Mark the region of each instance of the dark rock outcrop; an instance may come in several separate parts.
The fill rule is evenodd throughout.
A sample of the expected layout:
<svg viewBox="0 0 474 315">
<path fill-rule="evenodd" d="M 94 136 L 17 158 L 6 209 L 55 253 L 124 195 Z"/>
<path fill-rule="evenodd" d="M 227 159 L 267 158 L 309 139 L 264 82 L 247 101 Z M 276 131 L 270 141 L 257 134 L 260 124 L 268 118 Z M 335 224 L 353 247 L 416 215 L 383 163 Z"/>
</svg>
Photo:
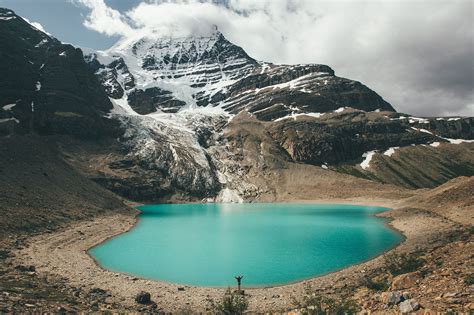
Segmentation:
<svg viewBox="0 0 474 315">
<path fill-rule="evenodd" d="M 296 120 L 288 119 L 274 124 L 271 128 L 272 136 L 288 153 L 294 161 L 317 165 L 353 162 L 361 159 L 363 153 L 373 150 L 381 150 L 397 146 L 401 147 L 416 144 L 421 144 L 436 140 L 434 136 L 426 133 L 413 130 L 401 120 L 391 120 L 380 115 L 370 115 L 361 111 L 351 111 L 346 113 L 336 114 L 329 114 L 320 119 L 306 119 Z"/>
<path fill-rule="evenodd" d="M 100 84 L 84 61 L 81 50 L 65 44 L 35 28 L 12 11 L 7 9 L 0 9 L 0 67 L 0 112 L 1 116 L 16 119 L 15 131 L 23 133 L 36 132 L 43 134 L 60 133 L 86 137 L 96 136 L 106 131 L 103 115 L 111 109 L 112 105 Z"/>
<path fill-rule="evenodd" d="M 108 96 L 115 99 L 119 99 L 123 97 L 125 92 L 135 87 L 135 78 L 130 72 L 122 57 L 117 58 L 105 66 L 99 62 L 96 54 L 89 54 L 83 57 L 89 67 L 96 75 Z"/>
<path fill-rule="evenodd" d="M 411 125 L 417 128 L 421 128 L 429 130 L 435 133 L 440 136 L 448 138 L 457 139 L 474 139 L 474 117 L 446 117 L 444 118 L 427 118 L 421 121 L 418 120 L 412 121 Z"/>
<path fill-rule="evenodd" d="M 151 303 L 151 297 L 150 293 L 144 291 L 140 291 L 135 297 L 135 302 L 139 304 L 147 304 Z"/>
<path fill-rule="evenodd" d="M 155 87 L 144 90 L 136 89 L 131 92 L 128 96 L 128 100 L 129 104 L 137 113 L 142 114 L 147 114 L 155 112 L 159 110 L 166 113 L 175 113 L 182 107 L 187 103 L 180 100 L 175 99 L 170 91 L 168 91 Z"/>
<path fill-rule="evenodd" d="M 367 111 L 381 110 L 394 111 L 393 107 L 373 91 L 359 82 L 334 76 L 334 71 L 327 65 L 304 65 L 288 66 L 266 65 L 265 69 L 257 68 L 253 74 L 244 77 L 224 90 L 206 98 L 204 91 L 196 96 L 198 105 L 203 106 L 215 105 L 223 101 L 223 107 L 232 113 L 237 113 L 244 109 L 254 114 L 261 120 L 273 120 L 293 113 L 316 112 L 325 112 L 335 110 L 341 107 L 350 107 Z"/>
</svg>

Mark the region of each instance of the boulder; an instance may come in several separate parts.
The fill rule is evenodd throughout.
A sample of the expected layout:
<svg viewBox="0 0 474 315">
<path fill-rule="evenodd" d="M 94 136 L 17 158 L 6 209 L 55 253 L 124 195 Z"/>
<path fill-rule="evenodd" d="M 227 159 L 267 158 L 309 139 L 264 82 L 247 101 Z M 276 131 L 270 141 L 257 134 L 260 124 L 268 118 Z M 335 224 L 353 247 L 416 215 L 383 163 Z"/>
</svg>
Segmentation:
<svg viewBox="0 0 474 315">
<path fill-rule="evenodd" d="M 31 265 L 26 266 L 24 265 L 18 265 L 14 268 L 17 270 L 21 272 L 35 272 L 36 270 L 35 266 Z"/>
<path fill-rule="evenodd" d="M 401 291 L 395 291 L 393 292 L 383 292 L 381 295 L 381 299 L 384 304 L 388 306 L 396 305 L 405 300 L 404 299 L 404 298 Z"/>
<path fill-rule="evenodd" d="M 421 278 L 420 274 L 417 272 L 411 272 L 413 273 L 408 273 L 399 275 L 394 278 L 393 277 L 391 288 L 393 290 L 397 290 L 406 289 L 415 286 L 417 283 Z"/>
<path fill-rule="evenodd" d="M 419 304 L 416 300 L 412 299 L 411 299 L 404 301 L 399 304 L 399 308 L 401 313 L 408 313 L 416 311 L 420 309 L 420 305 Z"/>
<path fill-rule="evenodd" d="M 135 298 L 135 302 L 139 304 L 147 304 L 151 303 L 151 297 L 150 293 L 143 291 L 142 291 L 136 295 Z"/>
</svg>

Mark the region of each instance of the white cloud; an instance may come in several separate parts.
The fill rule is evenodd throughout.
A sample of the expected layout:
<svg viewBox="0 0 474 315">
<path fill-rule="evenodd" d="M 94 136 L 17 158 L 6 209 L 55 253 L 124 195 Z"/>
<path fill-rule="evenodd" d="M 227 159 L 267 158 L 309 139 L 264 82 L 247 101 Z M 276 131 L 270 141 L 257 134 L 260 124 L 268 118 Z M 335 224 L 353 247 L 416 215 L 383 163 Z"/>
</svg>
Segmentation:
<svg viewBox="0 0 474 315">
<path fill-rule="evenodd" d="M 241 46 L 254 58 L 277 63 L 323 63 L 335 68 L 336 74 L 361 81 L 379 93 L 400 111 L 421 115 L 436 115 L 450 113 L 473 115 L 472 101 L 474 97 L 474 47 L 473 2 L 468 0 L 438 1 L 394 1 L 368 0 L 364 1 L 268 0 L 227 0 L 225 5 L 195 0 L 145 1 L 128 12 L 121 13 L 107 6 L 103 0 L 76 0 L 92 10 L 84 23 L 87 27 L 108 35 L 137 36 L 157 36 L 205 34 L 216 24 L 229 40 Z"/>
<path fill-rule="evenodd" d="M 238 15 L 220 6 L 209 3 L 190 2 L 185 4 L 171 3 L 154 4 L 142 3 L 126 14 L 134 23 L 139 30 L 144 31 L 148 34 L 153 33 L 163 36 L 177 35 L 177 36 L 200 35 L 205 35 L 212 31 L 213 25 L 225 24 L 225 17 L 234 18 Z"/>
<path fill-rule="evenodd" d="M 120 12 L 107 6 L 104 0 L 75 0 L 75 2 L 83 5 L 90 9 L 90 13 L 84 22 L 84 25 L 88 28 L 110 36 L 117 35 L 128 36 L 132 34 L 133 30 Z"/>
</svg>

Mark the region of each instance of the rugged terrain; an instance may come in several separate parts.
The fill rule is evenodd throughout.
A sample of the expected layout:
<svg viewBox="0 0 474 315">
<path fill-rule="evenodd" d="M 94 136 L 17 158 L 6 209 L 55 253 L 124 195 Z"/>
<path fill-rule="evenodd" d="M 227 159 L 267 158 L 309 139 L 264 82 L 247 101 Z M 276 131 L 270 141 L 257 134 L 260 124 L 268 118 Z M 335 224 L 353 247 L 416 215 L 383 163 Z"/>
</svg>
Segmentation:
<svg viewBox="0 0 474 315">
<path fill-rule="evenodd" d="M 413 188 L 433 187 L 457 176 L 474 174 L 474 165 L 471 146 L 459 144 L 472 142 L 474 121 L 471 117 L 423 118 L 396 113 L 394 108 L 373 91 L 359 82 L 337 77 L 333 69 L 325 65 L 278 65 L 257 61 L 247 55 L 243 49 L 229 42 L 217 29 L 207 37 L 163 38 L 126 38 L 108 50 L 86 54 L 86 60 L 99 79 L 115 106 L 112 115 L 120 120 L 126 131 L 122 138 L 129 152 L 126 159 L 117 156 L 112 168 L 102 172 L 96 180 L 116 192 L 133 199 L 135 194 L 149 200 L 150 196 L 160 199 L 210 199 L 253 200 L 270 193 L 269 181 L 264 174 L 283 169 L 286 163 L 305 163 L 381 182 Z M 415 159 L 429 157 L 430 163 L 424 168 L 417 168 Z M 127 173 L 130 179 L 124 180 L 122 173 Z"/>
<path fill-rule="evenodd" d="M 181 297 L 176 298 L 177 286 L 134 279 L 102 270 L 84 253 L 89 247 L 133 226 L 136 212 L 127 206 L 131 202 L 184 202 L 324 201 L 384 205 L 395 209 L 385 214 L 393 218 L 392 225 L 404 233 L 408 240 L 395 251 L 403 254 L 421 251 L 425 263 L 419 267 L 413 281 L 400 290 L 382 258 L 304 283 L 250 292 L 251 310 L 286 311 L 296 308 L 291 297 L 303 298 L 307 284 L 329 296 L 354 298 L 362 308 L 384 312 L 401 310 L 401 298 L 395 303 L 387 303 L 387 294 L 402 294 L 405 299 L 414 298 L 424 309 L 472 311 L 472 272 L 469 268 L 472 258 L 474 147 L 474 117 L 416 117 L 398 112 L 378 94 L 359 82 L 340 77 L 327 65 L 277 65 L 255 60 L 241 48 L 231 43 L 217 29 L 207 36 L 179 38 L 124 38 L 108 51 L 83 51 L 42 32 L 8 9 L 0 9 L 0 165 L 0 243 L 0 312 L 43 310 L 49 311 L 121 310 L 141 310 L 131 299 L 137 291 L 147 288 L 161 311 L 194 309 L 205 310 L 207 297 L 219 298 L 222 291 L 187 287 Z M 390 285 L 379 293 L 363 280 L 368 275 Z"/>
<path fill-rule="evenodd" d="M 242 48 L 231 43 L 216 28 L 210 35 L 179 38 L 143 37 L 124 38 L 107 51 L 81 53 L 80 49 L 63 44 L 53 37 L 38 30 L 11 11 L 1 10 L 2 58 L 0 65 L 6 75 L 0 79 L 0 130 L 5 134 L 72 135 L 77 140 L 74 145 L 60 144 L 58 149 L 75 168 L 102 186 L 128 199 L 143 202 L 170 200 L 252 201 L 263 197 L 276 200 L 275 187 L 266 175 L 284 171 L 289 163 L 304 163 L 375 181 L 411 188 L 433 187 L 459 175 L 474 175 L 472 148 L 474 119 L 469 117 L 423 118 L 397 113 L 392 106 L 362 83 L 338 77 L 329 66 L 316 64 L 302 65 L 278 65 L 257 61 L 246 54 Z M 420 158 L 428 162 L 422 169 L 416 166 Z"/>
</svg>

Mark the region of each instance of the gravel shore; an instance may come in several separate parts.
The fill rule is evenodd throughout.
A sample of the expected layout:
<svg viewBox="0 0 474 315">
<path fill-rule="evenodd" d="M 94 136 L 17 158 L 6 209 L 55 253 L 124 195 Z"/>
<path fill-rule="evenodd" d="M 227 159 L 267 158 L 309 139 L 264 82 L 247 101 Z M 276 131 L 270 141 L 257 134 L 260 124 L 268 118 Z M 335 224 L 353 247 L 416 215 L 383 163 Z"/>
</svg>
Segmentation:
<svg viewBox="0 0 474 315">
<path fill-rule="evenodd" d="M 80 297 L 98 289 L 107 291 L 107 299 L 97 305 L 98 309 L 109 309 L 111 305 L 118 305 L 126 309 L 135 309 L 137 306 L 134 300 L 135 295 L 141 291 L 150 292 L 153 301 L 157 302 L 158 310 L 167 312 L 192 311 L 202 312 L 207 310 L 209 299 L 219 300 L 226 289 L 185 286 L 165 282 L 142 279 L 133 276 L 102 269 L 86 252 L 92 247 L 114 236 L 130 230 L 136 223 L 136 213 L 132 212 L 128 214 L 108 214 L 86 221 L 72 223 L 56 232 L 38 235 L 28 239 L 29 246 L 15 252 L 15 262 L 21 265 L 34 265 L 38 274 L 60 276 Z M 383 264 L 383 255 L 366 262 L 323 276 L 296 283 L 274 287 L 246 289 L 250 304 L 250 310 L 257 312 L 284 312 L 295 308 L 294 299 L 300 299 L 306 294 L 308 287 L 322 294 L 331 295 L 335 294 L 350 295 L 355 294 L 365 276 L 374 274 Z M 378 199 L 374 200 L 351 199 L 353 200 L 315 200 L 314 203 L 325 202 L 377 205 L 393 209 L 380 215 L 391 218 L 389 225 L 402 233 L 407 239 L 391 251 L 408 252 L 418 248 L 428 248 L 436 245 L 441 235 L 464 229 L 459 224 L 429 211 L 407 207 L 397 208 L 399 201 Z"/>
</svg>

